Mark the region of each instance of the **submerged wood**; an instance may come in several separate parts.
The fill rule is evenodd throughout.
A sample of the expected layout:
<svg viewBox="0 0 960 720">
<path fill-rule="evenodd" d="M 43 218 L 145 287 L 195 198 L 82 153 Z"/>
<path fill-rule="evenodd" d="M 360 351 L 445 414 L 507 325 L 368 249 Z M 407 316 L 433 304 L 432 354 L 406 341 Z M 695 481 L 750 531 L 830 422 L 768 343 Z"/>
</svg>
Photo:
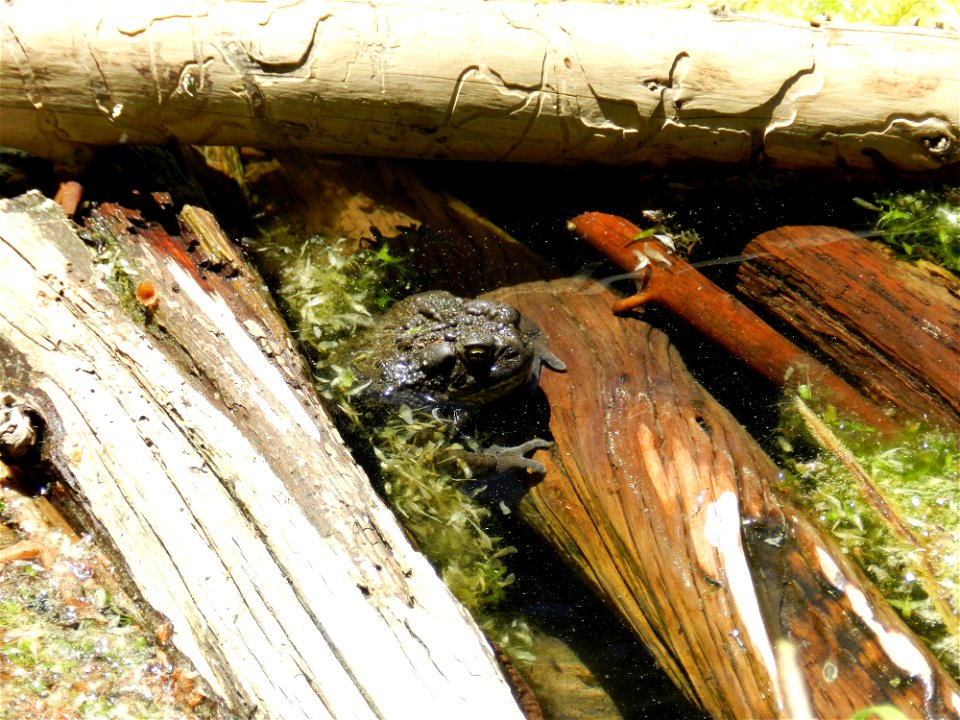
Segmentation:
<svg viewBox="0 0 960 720">
<path fill-rule="evenodd" d="M 778 470 L 735 421 L 692 380 L 665 335 L 635 319 L 614 319 L 609 310 L 615 298 L 599 286 L 523 284 L 523 278 L 557 276 L 557 270 L 461 204 L 429 190 L 407 168 L 377 161 L 336 162 L 296 155 L 271 168 L 275 175 L 259 177 L 283 198 L 293 196 L 284 213 L 310 231 L 369 238 L 371 225 L 388 237 L 401 225 L 425 223 L 444 229 L 439 243 L 408 238 L 419 262 L 436 263 L 429 283 L 471 295 L 508 283 L 494 295 L 521 308 L 542 326 L 552 347 L 570 367 L 567 374 L 544 373 L 540 380 L 550 402 L 554 450 L 535 455 L 550 468 L 520 507 L 525 517 L 632 627 L 683 691 L 717 717 L 788 717 L 791 711 L 781 707 L 773 645 L 779 638 L 793 638 L 800 647 L 803 681 L 820 717 L 843 717 L 886 698 L 912 716 L 931 718 L 956 714 L 956 687 L 893 612 L 809 521 L 770 492 Z"/>
<path fill-rule="evenodd" d="M 541 326 L 568 368 L 565 374 L 543 374 L 540 385 L 549 401 L 554 450 L 536 454 L 547 466 L 547 475 L 530 489 L 519 509 L 641 637 L 676 683 L 715 717 L 792 717 L 797 709 L 786 705 L 781 689 L 788 671 L 776 662 L 775 643 L 786 638 L 796 645 L 801 676 L 817 717 L 850 717 L 859 709 L 890 702 L 910 717 L 936 718 L 957 715 L 960 688 L 844 555 L 798 511 L 775 495 L 778 469 L 729 413 L 695 382 L 666 336 L 641 320 L 611 316 L 612 293 L 597 285 L 562 280 L 503 288 L 491 296 L 514 305 Z"/>
<path fill-rule="evenodd" d="M 738 289 L 832 361 L 867 394 L 883 404 L 898 408 L 908 417 L 927 418 L 954 428 L 960 418 L 960 279 L 928 264 L 916 264 L 896 259 L 886 250 L 845 230 L 828 227 L 785 227 L 759 235 L 745 247 L 744 254 L 750 257 L 738 270 Z"/>
<path fill-rule="evenodd" d="M 412 0 L 372 3 L 362 0 L 307 0 L 277 5 L 258 3 L 189 3 L 170 8 L 113 0 L 92 5 L 61 0 L 41 0 L 5 6 L 0 101 L 0 142 L 70 163 L 83 148 L 130 143 L 166 143 L 244 145 L 334 153 L 419 158 L 670 165 L 706 162 L 868 172 L 945 173 L 960 165 L 960 77 L 954 72 L 960 35 L 948 30 L 816 24 L 706 12 L 604 4 Z"/>
<path fill-rule="evenodd" d="M 254 718 L 407 718 L 413 706 L 419 717 L 516 718 L 522 717 L 487 643 L 420 554 L 416 552 L 347 453 L 319 403 L 302 362 L 261 285 L 203 210 L 186 209 L 182 216 L 184 242 L 119 207 L 103 206 L 95 216 L 90 235 L 118 250 L 116 269 L 128 291 L 118 299 L 73 225 L 52 202 L 33 194 L 0 203 L 0 265 L 4 272 L 0 306 L 0 343 L 46 421 L 44 455 L 62 478 L 76 507 L 128 573 L 139 597 L 173 624 L 172 643 L 189 658 L 232 713 Z"/>
</svg>

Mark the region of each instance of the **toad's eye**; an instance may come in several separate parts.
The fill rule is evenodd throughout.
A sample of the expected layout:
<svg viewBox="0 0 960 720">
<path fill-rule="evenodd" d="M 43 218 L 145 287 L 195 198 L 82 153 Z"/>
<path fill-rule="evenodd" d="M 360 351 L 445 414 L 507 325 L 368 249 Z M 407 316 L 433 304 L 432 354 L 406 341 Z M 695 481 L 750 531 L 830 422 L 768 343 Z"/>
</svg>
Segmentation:
<svg viewBox="0 0 960 720">
<path fill-rule="evenodd" d="M 472 343 L 464 346 L 463 357 L 464 362 L 471 366 L 478 367 L 488 365 L 492 358 L 492 349 L 489 345 L 481 343 Z"/>
</svg>

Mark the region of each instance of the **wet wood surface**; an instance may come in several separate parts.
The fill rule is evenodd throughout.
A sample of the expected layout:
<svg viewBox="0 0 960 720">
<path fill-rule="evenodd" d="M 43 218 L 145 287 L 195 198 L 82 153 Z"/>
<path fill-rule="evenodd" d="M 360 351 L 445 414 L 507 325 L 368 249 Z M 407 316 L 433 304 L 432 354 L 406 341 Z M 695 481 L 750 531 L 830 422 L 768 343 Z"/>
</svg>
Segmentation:
<svg viewBox="0 0 960 720">
<path fill-rule="evenodd" d="M 845 557 L 803 515 L 778 497 L 775 486 L 778 470 L 747 433 L 693 379 L 667 336 L 638 318 L 615 318 L 609 309 L 619 299 L 600 286 L 565 280 L 522 282 L 556 275 L 556 270 L 488 225 L 486 234 L 466 223 L 458 233 L 440 216 L 418 209 L 388 184 L 367 185 L 361 177 L 379 174 L 365 162 L 355 175 L 347 163 L 337 168 L 343 179 L 328 175 L 302 187 L 306 199 L 314 188 L 328 196 L 340 181 L 361 194 L 375 213 L 340 216 L 335 222 L 356 227 L 371 220 L 385 236 L 398 218 L 444 226 L 442 256 L 430 242 L 413 243 L 421 261 L 429 256 L 437 263 L 430 282 L 470 295 L 503 284 L 492 296 L 513 304 L 540 324 L 552 348 L 568 364 L 566 374 L 543 373 L 540 384 L 548 400 L 554 449 L 535 454 L 549 469 L 521 503 L 521 514 L 629 625 L 688 696 L 716 717 L 758 717 L 797 716 L 785 703 L 784 678 L 797 672 L 819 717 L 848 717 L 861 708 L 888 700 L 911 717 L 931 718 L 956 715 L 957 686 Z M 774 649 L 781 638 L 793 640 L 800 654 L 799 671 L 780 666 Z M 448 259 L 475 257 L 475 233 L 502 262 L 477 266 Z M 325 231 L 319 221 L 310 230 Z"/>
<path fill-rule="evenodd" d="M 756 372 L 781 387 L 794 389 L 800 384 L 812 384 L 844 412 L 856 417 L 877 429 L 892 430 L 893 426 L 880 407 L 871 402 L 828 367 L 779 333 L 738 299 L 717 286 L 655 237 L 644 237 L 639 228 L 623 218 L 603 213 L 589 212 L 573 218 L 568 225 L 574 233 L 624 270 L 635 276 L 638 289 L 635 294 L 613 303 L 614 312 L 623 312 L 649 303 L 662 306 L 703 336 L 718 344 L 732 356 L 741 360 Z"/>
<path fill-rule="evenodd" d="M 601 287 L 564 280 L 503 288 L 492 295 L 513 305 L 540 324 L 568 369 L 565 374 L 543 373 L 540 384 L 550 404 L 550 428 L 556 445 L 552 452 L 536 454 L 549 470 L 521 502 L 521 513 L 629 624 L 651 649 L 675 682 L 715 717 L 774 717 L 784 714 L 780 680 L 787 671 L 775 661 L 776 641 L 787 638 L 797 644 L 801 673 L 818 717 L 846 717 L 877 702 L 890 702 L 911 717 L 933 718 L 956 713 L 956 684 L 842 554 L 800 513 L 775 494 L 778 469 L 729 413 L 695 382 L 666 335 L 639 319 L 614 317 L 609 309 L 616 297 Z"/>
<path fill-rule="evenodd" d="M 960 420 L 960 279 L 927 263 L 915 264 L 894 258 L 890 252 L 845 230 L 828 227 L 785 227 L 759 235 L 742 251 L 752 259 L 742 264 L 738 272 L 738 290 L 833 362 L 868 395 L 887 406 L 898 408 L 906 417 L 927 418 L 955 428 Z"/>
</svg>

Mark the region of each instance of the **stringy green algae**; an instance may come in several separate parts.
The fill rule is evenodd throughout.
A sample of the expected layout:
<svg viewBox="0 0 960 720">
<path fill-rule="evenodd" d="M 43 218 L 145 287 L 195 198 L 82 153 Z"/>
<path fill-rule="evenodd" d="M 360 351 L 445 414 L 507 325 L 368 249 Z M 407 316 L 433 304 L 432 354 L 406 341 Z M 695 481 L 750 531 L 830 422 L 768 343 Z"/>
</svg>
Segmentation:
<svg viewBox="0 0 960 720">
<path fill-rule="evenodd" d="M 451 424 L 425 411 L 414 411 L 404 405 L 375 428 L 360 425 L 360 416 L 351 405 L 351 395 L 358 389 L 347 359 L 337 358 L 336 350 L 342 341 L 374 323 L 375 314 L 410 284 L 401 264 L 383 245 L 378 249 L 353 249 L 346 240 L 332 241 L 315 237 L 304 241 L 298 249 L 275 249 L 268 252 L 285 254 L 281 262 L 265 263 L 276 267 L 277 290 L 295 332 L 311 359 L 318 388 L 323 396 L 335 403 L 360 433 L 370 440 L 379 468 L 384 496 L 455 596 L 473 613 L 489 637 L 509 652 L 515 660 L 529 658 L 530 631 L 522 622 L 497 615 L 494 608 L 505 596 L 505 590 L 514 580 L 503 559 L 515 551 L 490 532 L 495 521 L 490 510 L 463 490 L 463 483 L 471 479 L 468 467 L 446 451 L 458 447 Z"/>
<path fill-rule="evenodd" d="M 960 436 L 955 432 L 915 422 L 893 440 L 882 439 L 868 427 L 838 417 L 833 407 L 816 413 L 817 419 L 852 457 L 888 507 L 890 515 L 900 519 L 913 537 L 911 541 L 898 534 L 864 496 L 847 465 L 813 439 L 797 408 L 808 409 L 809 392 L 785 416 L 781 439 L 781 465 L 790 471 L 783 484 L 820 524 L 836 538 L 845 552 L 861 566 L 884 596 L 954 676 L 960 680 L 960 638 L 954 632 L 960 607 Z"/>
<path fill-rule="evenodd" d="M 215 713 L 210 703 L 190 708 L 176 679 L 191 676 L 169 664 L 153 636 L 135 623 L 99 583 L 93 559 L 94 549 L 88 541 L 72 543 L 64 539 L 59 545 L 51 543 L 52 560 L 48 569 L 35 561 L 17 560 L 7 563 L 0 573 L 0 720 L 37 720 L 53 718 L 75 718 L 79 720 L 137 719 L 176 720 L 212 717 Z"/>
<path fill-rule="evenodd" d="M 938 189 L 923 189 L 913 192 L 902 192 L 887 196 L 877 196 L 874 205 L 865 204 L 879 213 L 876 225 L 879 239 L 905 258 L 916 260 L 928 260 L 960 276 L 960 188 L 946 186 Z"/>
</svg>

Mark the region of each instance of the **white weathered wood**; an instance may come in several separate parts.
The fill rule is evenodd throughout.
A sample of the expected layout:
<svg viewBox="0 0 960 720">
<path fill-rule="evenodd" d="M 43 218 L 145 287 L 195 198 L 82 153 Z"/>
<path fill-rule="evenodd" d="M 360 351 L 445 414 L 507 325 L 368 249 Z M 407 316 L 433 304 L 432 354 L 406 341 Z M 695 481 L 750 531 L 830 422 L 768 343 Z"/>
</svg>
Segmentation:
<svg viewBox="0 0 960 720">
<path fill-rule="evenodd" d="M 414 551 L 359 469 L 348 463 L 338 437 L 312 394 L 287 382 L 294 355 L 269 335 L 257 318 L 238 319 L 214 281 L 192 274 L 170 257 L 145 246 L 129 249 L 136 273 L 153 281 L 160 297 L 152 332 L 132 321 L 108 288 L 75 230 L 54 204 L 35 194 L 0 203 L 0 341 L 4 352 L 15 353 L 47 422 L 47 451 L 96 524 L 100 535 L 123 561 L 144 600 L 172 621 L 174 642 L 234 711 L 247 718 L 409 718 L 413 707 L 418 718 L 517 718 L 522 717 L 486 642 L 419 553 Z M 176 344 L 186 349 L 193 365 L 185 373 Z M 194 336 L 185 338 L 177 329 L 184 319 Z"/>
<path fill-rule="evenodd" d="M 123 143 L 159 143 L 174 139 L 185 143 L 297 147 L 312 151 L 392 156 L 494 160 L 672 164 L 687 161 L 758 163 L 787 167 L 936 171 L 960 164 L 960 35 L 951 31 L 803 23 L 685 11 L 575 3 L 483 2 L 479 0 L 304 0 L 282 4 L 169 2 L 160 7 L 117 0 L 78 3 L 60 0 L 4 4 L 0 141 L 63 160 L 70 148 Z"/>
</svg>

